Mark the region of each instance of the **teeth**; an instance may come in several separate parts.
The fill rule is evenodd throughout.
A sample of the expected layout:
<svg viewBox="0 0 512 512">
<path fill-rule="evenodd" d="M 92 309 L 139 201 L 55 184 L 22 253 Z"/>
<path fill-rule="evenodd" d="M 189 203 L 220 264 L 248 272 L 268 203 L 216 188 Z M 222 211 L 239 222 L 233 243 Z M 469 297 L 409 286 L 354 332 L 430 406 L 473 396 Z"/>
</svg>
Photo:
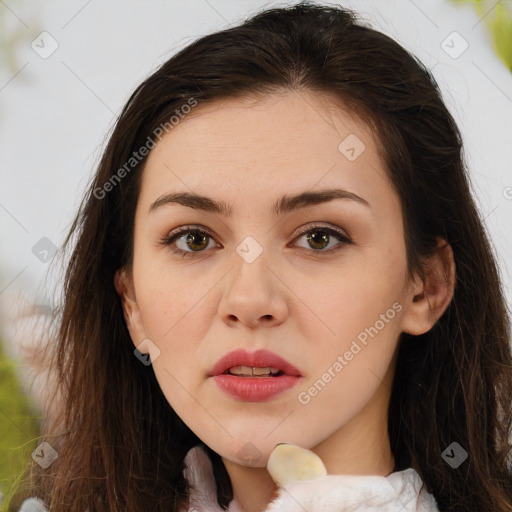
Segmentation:
<svg viewBox="0 0 512 512">
<path fill-rule="evenodd" d="M 278 374 L 280 370 L 270 367 L 260 368 L 256 367 L 242 366 L 237 366 L 229 368 L 228 372 L 234 375 L 245 376 L 266 376 Z"/>
</svg>

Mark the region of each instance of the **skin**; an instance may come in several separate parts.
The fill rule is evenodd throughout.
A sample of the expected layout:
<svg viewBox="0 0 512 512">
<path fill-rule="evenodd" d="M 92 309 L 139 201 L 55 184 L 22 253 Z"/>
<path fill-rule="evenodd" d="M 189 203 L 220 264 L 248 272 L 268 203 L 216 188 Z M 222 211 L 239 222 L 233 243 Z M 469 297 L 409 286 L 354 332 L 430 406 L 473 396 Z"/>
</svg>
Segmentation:
<svg viewBox="0 0 512 512">
<path fill-rule="evenodd" d="M 427 263 L 432 270 L 424 280 L 408 277 L 402 215 L 399 199 L 390 182 L 371 129 L 333 97 L 305 92 L 289 91 L 262 98 L 229 99 L 198 106 L 152 149 L 145 166 L 135 218 L 134 255 L 132 267 L 117 271 L 115 283 L 123 304 L 126 321 L 135 347 L 148 338 L 161 350 L 152 367 L 169 404 L 199 438 L 221 455 L 232 482 L 235 497 L 244 511 L 261 512 L 276 493 L 276 486 L 265 467 L 275 444 L 288 441 L 319 454 L 330 474 L 388 475 L 395 467 L 387 430 L 387 415 L 399 333 L 419 334 L 428 331 L 445 310 L 453 294 L 453 283 L 442 276 L 455 276 L 451 247 L 437 251 Z M 299 385 L 266 402 L 242 402 L 225 395 L 207 374 L 219 357 L 240 346 L 249 350 L 263 348 L 276 352 L 301 370 Z M 298 400 L 299 393 L 309 389 L 365 329 L 373 325 L 397 302 L 402 308 L 306 405 Z M 281 196 L 333 188 L 345 189 L 367 200 L 369 207 L 351 199 L 337 199 L 277 216 L 270 209 Z M 234 212 L 228 217 L 176 204 L 165 205 L 148 214 L 151 204 L 168 192 L 194 192 L 229 204 Z M 212 238 L 186 243 L 186 235 L 174 243 L 193 256 L 183 258 L 158 241 L 179 227 L 199 224 L 210 229 Z M 317 246 L 309 243 L 306 234 L 297 233 L 313 223 L 342 230 L 354 243 L 343 243 L 331 234 L 323 245 L 316 225 Z M 235 250 L 246 236 L 252 236 L 262 248 L 261 256 L 249 264 Z M 352 162 L 337 147 L 351 133 L 365 143 L 365 150 Z M 260 455 L 252 466 L 239 457 L 251 442 Z"/>
</svg>

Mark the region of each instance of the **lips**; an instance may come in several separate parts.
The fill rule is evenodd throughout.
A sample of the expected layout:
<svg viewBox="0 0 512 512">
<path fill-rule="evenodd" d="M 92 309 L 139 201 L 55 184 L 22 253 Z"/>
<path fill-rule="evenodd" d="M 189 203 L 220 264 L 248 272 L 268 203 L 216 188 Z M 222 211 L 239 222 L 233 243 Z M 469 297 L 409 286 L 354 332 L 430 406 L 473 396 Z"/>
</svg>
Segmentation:
<svg viewBox="0 0 512 512">
<path fill-rule="evenodd" d="M 280 371 L 279 375 L 301 376 L 300 371 L 290 363 L 278 355 L 270 351 L 262 349 L 252 352 L 242 349 L 238 349 L 228 353 L 217 361 L 209 373 L 210 376 L 217 376 L 225 373 L 231 368 L 239 366 L 244 366 L 256 368 L 274 368 Z"/>
<path fill-rule="evenodd" d="M 267 350 L 258 350 L 254 352 L 249 352 L 243 349 L 238 349 L 223 356 L 213 367 L 210 372 L 211 379 L 226 395 L 235 400 L 246 402 L 262 402 L 273 399 L 297 386 L 301 380 L 302 376 L 298 369 L 286 360 L 274 353 Z M 252 368 L 252 375 L 242 374 L 247 372 Z M 231 368 L 235 374 L 227 372 Z M 267 375 L 262 375 L 265 368 Z"/>
</svg>

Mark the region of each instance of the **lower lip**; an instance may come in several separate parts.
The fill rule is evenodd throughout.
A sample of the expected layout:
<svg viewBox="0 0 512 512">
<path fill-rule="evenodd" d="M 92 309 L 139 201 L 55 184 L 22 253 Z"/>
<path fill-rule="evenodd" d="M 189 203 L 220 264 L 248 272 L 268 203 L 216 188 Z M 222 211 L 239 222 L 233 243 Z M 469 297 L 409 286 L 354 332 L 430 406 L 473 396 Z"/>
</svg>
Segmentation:
<svg viewBox="0 0 512 512">
<path fill-rule="evenodd" d="M 243 401 L 256 402 L 260 402 L 268 400 L 293 387 L 299 382 L 300 376 L 283 375 L 275 377 L 240 377 L 228 374 L 213 376 L 215 382 L 225 393 L 233 398 Z"/>
</svg>

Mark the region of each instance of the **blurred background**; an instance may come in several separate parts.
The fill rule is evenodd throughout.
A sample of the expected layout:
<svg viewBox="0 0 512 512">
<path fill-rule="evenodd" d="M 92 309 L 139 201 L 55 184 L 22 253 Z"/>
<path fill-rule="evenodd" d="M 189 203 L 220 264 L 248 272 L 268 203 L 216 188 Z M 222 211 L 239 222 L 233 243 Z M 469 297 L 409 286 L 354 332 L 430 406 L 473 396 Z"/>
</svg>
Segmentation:
<svg viewBox="0 0 512 512">
<path fill-rule="evenodd" d="M 38 446 L 38 436 L 47 410 L 43 409 L 47 360 L 38 356 L 36 351 L 53 338 L 45 320 L 52 317 L 59 302 L 62 266 L 56 257 L 102 150 L 107 135 L 126 100 L 137 85 L 171 55 L 196 38 L 242 21 L 262 8 L 297 3 L 250 0 L 62 0 L 0 0 L 0 469 L 0 497 L 8 494 Z M 511 304 L 512 232 L 512 68 L 512 0 L 361 0 L 339 2 L 355 10 L 367 21 L 411 50 L 431 69 L 462 132 L 474 193 L 495 247 L 509 304 Z"/>
</svg>

